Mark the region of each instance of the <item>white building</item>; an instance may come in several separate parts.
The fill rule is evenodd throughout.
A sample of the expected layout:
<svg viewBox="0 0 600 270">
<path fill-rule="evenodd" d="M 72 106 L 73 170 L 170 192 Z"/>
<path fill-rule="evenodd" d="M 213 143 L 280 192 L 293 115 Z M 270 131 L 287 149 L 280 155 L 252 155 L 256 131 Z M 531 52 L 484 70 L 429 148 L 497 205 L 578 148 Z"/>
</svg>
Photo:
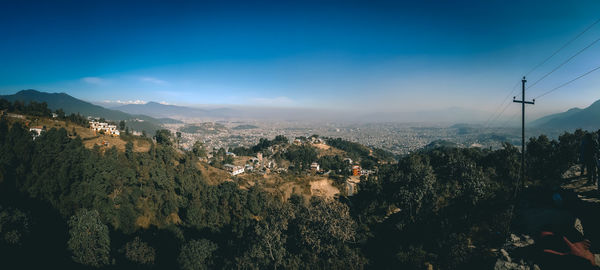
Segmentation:
<svg viewBox="0 0 600 270">
<path fill-rule="evenodd" d="M 317 162 L 313 162 L 311 165 L 311 170 L 315 171 L 319 171 L 320 169 L 320 167 L 318 163 Z"/>
<path fill-rule="evenodd" d="M 116 125 L 111 125 L 107 123 L 103 122 L 98 122 L 94 120 L 93 120 L 89 122 L 90 126 L 91 129 L 97 132 L 103 131 L 106 134 L 114 136 L 119 136 L 120 134 L 119 130 L 118 130 Z"/>
<path fill-rule="evenodd" d="M 244 173 L 244 167 L 239 166 L 235 166 L 231 164 L 226 164 L 222 166 L 227 171 L 233 176 L 243 173 Z"/>
<path fill-rule="evenodd" d="M 40 136 L 43 130 L 43 128 L 41 127 L 34 127 L 29 129 L 29 131 L 32 133 L 34 141 L 38 136 Z"/>
</svg>

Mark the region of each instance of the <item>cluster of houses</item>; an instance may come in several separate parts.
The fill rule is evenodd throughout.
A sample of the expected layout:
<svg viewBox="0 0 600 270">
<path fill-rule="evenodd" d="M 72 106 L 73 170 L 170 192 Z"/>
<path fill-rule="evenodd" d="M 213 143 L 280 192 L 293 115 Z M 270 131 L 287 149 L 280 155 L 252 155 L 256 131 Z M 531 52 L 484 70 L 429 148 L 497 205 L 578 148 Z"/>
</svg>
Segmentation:
<svg viewBox="0 0 600 270">
<path fill-rule="evenodd" d="M 292 144 L 297 145 L 301 145 L 305 143 L 318 144 L 325 144 L 325 140 L 322 139 L 314 136 L 312 136 L 308 138 L 302 137 L 295 138 L 292 143 Z"/>
<path fill-rule="evenodd" d="M 91 120 L 90 122 L 89 120 L 90 129 L 94 130 L 96 132 L 100 132 L 113 136 L 120 136 L 120 133 L 116 125 L 114 125 L 104 122 L 100 122 L 95 120 Z"/>
</svg>

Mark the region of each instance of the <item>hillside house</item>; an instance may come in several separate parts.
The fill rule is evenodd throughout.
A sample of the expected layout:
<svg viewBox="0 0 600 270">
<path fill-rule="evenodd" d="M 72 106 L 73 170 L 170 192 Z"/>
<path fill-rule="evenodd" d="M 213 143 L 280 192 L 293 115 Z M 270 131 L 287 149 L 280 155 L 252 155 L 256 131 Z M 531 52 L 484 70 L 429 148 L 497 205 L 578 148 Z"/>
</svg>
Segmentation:
<svg viewBox="0 0 600 270">
<path fill-rule="evenodd" d="M 248 164 L 246 164 L 244 170 L 246 172 L 250 172 L 254 170 L 254 167 L 252 165 Z"/>
<path fill-rule="evenodd" d="M 93 120 L 89 122 L 90 128 L 96 132 L 102 132 L 105 134 L 113 136 L 120 136 L 120 133 L 116 125 L 112 125 L 104 122 L 100 122 Z"/>
<path fill-rule="evenodd" d="M 310 167 L 312 168 L 310 169 L 314 172 L 318 172 L 320 169 L 320 167 L 318 163 L 317 162 L 313 162 Z"/>
<path fill-rule="evenodd" d="M 40 136 L 43 131 L 44 131 L 43 127 L 33 127 L 28 130 L 32 133 L 32 135 L 34 140 L 39 136 Z"/>
<path fill-rule="evenodd" d="M 373 174 L 374 172 L 373 170 L 361 169 L 361 175 L 365 175 L 366 176 Z"/>
<path fill-rule="evenodd" d="M 244 167 L 232 165 L 233 164 L 226 164 L 222 167 L 227 171 L 233 176 L 243 173 L 244 173 Z"/>
<path fill-rule="evenodd" d="M 310 137 L 310 140 L 312 144 L 325 144 L 325 141 L 323 139 L 316 137 Z"/>
<path fill-rule="evenodd" d="M 352 175 L 355 176 L 360 176 L 361 174 L 361 167 L 358 165 L 353 165 L 352 168 Z"/>
</svg>

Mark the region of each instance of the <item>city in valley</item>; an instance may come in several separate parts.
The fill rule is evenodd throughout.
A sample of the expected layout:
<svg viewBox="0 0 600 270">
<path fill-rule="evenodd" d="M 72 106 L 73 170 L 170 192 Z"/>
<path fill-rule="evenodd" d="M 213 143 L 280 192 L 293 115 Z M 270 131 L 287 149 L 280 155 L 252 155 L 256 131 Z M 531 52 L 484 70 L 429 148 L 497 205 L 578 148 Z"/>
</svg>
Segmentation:
<svg viewBox="0 0 600 270">
<path fill-rule="evenodd" d="M 491 0 L 416 1 L 396 0 L 218 0 L 1 0 L 0 9 L 0 269 L 170 269 L 193 270 L 217 269 L 448 270 L 600 270 L 600 12 L 600 0 L 507 1 Z"/>
</svg>

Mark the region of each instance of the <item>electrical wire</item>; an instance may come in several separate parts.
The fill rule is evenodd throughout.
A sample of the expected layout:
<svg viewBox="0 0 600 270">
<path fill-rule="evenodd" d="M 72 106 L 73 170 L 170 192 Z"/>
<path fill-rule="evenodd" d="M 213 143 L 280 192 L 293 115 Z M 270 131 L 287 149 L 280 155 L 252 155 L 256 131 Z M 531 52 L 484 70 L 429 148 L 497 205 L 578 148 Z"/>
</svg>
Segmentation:
<svg viewBox="0 0 600 270">
<path fill-rule="evenodd" d="M 525 76 L 529 76 L 531 73 L 544 64 L 561 51 L 584 34 L 593 27 L 600 22 L 600 19 L 598 19 L 573 38 L 566 43 L 558 49 L 548 57 L 528 71 Z"/>
<path fill-rule="evenodd" d="M 540 95 L 539 95 L 534 99 L 539 99 L 539 98 L 549 94 L 559 89 L 572 83 L 573 82 L 578 80 L 600 69 L 600 66 L 597 67 L 587 72 L 582 74 L 577 77 L 558 86 L 545 92 Z"/>
<path fill-rule="evenodd" d="M 497 118 L 500 116 L 497 117 L 496 116 L 502 107 L 511 95 L 517 90 L 517 86 L 519 85 L 520 81 L 518 81 L 514 86 L 510 92 L 508 94 L 503 100 L 501 104 L 499 105 L 495 111 L 488 119 L 485 123 L 483 128 L 487 128 L 489 124 L 490 124 L 494 121 L 490 121 L 495 117 Z M 503 113 L 501 111 L 500 115 Z M 505 107 L 505 109 L 503 111 L 507 109 Z"/>
<path fill-rule="evenodd" d="M 529 89 L 533 87 L 541 81 L 569 62 L 574 58 L 586 50 L 591 47 L 600 40 L 600 38 L 598 38 L 576 53 L 560 64 L 555 68 L 543 76 L 532 84 L 527 87 L 527 89 Z"/>
</svg>

